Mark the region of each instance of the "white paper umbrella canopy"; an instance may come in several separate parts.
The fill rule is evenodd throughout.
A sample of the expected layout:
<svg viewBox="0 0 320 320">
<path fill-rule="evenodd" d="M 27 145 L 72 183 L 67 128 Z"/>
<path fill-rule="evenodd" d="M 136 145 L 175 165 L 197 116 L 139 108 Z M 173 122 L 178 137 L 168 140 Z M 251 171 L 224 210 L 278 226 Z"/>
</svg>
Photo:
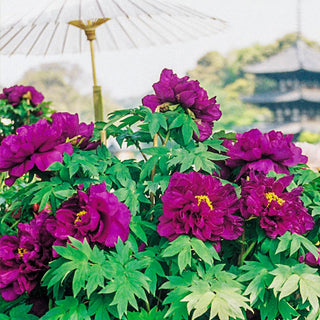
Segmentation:
<svg viewBox="0 0 320 320">
<path fill-rule="evenodd" d="M 187 41 L 205 36 L 209 36 L 224 29 L 224 22 L 208 14 L 202 13 L 180 4 L 163 0 L 62 0 L 46 1 L 42 0 L 36 9 L 32 8 L 30 13 L 26 12 L 21 18 L 17 18 L 0 29 L 0 54 L 50 55 L 68 53 L 79 53 L 91 49 L 94 90 L 95 120 L 102 120 L 101 89 L 96 82 L 93 42 L 95 44 L 95 48 L 100 51 L 121 50 L 154 46 Z"/>
<path fill-rule="evenodd" d="M 37 9 L 38 13 L 31 12 L 9 25 L 1 28 L 0 43 L 0 53 L 5 54 L 13 54 L 17 53 L 30 54 L 56 54 L 81 52 L 89 48 L 84 32 L 67 24 L 73 20 L 80 20 L 86 23 L 88 19 L 92 21 L 99 18 L 109 18 L 109 21 L 97 29 L 97 50 L 113 50 L 126 49 L 166 44 L 186 41 L 210 35 L 223 29 L 224 25 L 223 21 L 181 5 L 161 0 L 55 0 L 47 2 Z"/>
</svg>

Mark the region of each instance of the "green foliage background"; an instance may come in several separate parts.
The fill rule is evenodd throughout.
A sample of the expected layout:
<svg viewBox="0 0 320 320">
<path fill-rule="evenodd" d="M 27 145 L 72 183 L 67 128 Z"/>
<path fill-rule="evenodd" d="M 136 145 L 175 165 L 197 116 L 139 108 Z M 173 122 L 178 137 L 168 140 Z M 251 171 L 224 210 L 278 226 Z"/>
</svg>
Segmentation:
<svg viewBox="0 0 320 320">
<path fill-rule="evenodd" d="M 271 112 L 267 109 L 244 103 L 241 100 L 241 96 L 251 95 L 255 92 L 264 92 L 275 88 L 275 82 L 266 78 L 258 78 L 251 74 L 246 74 L 242 69 L 247 65 L 260 62 L 272 56 L 289 47 L 296 41 L 297 37 L 295 33 L 285 35 L 272 44 L 264 45 L 256 44 L 249 47 L 235 50 L 224 56 L 216 51 L 210 52 L 198 60 L 197 67 L 188 72 L 191 78 L 199 81 L 201 85 L 207 90 L 209 96 L 217 96 L 222 110 L 222 117 L 215 126 L 218 129 L 226 129 L 230 130 L 245 126 L 251 125 L 260 121 L 272 121 L 273 117 Z M 303 38 L 304 41 L 313 48 L 320 50 L 320 44 Z"/>
</svg>

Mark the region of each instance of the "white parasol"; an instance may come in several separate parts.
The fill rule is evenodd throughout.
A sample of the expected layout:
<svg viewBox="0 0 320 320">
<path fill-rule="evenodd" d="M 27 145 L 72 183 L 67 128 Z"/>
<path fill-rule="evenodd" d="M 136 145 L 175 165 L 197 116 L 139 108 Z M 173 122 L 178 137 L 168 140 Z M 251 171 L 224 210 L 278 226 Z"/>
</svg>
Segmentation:
<svg viewBox="0 0 320 320">
<path fill-rule="evenodd" d="M 68 53 L 80 53 L 90 49 L 91 53 L 93 82 L 93 89 L 95 113 L 95 120 L 102 120 L 102 110 L 101 87 L 97 85 L 94 54 L 94 46 L 99 51 L 121 50 L 133 48 L 137 48 L 182 42 L 206 36 L 210 36 L 224 28 L 224 22 L 208 14 L 204 14 L 188 7 L 172 1 L 168 2 L 163 0 L 62 0 L 46 1 L 42 0 L 35 13 L 33 7 L 31 12 L 23 15 L 0 29 L 0 54 L 50 55 Z"/>
</svg>

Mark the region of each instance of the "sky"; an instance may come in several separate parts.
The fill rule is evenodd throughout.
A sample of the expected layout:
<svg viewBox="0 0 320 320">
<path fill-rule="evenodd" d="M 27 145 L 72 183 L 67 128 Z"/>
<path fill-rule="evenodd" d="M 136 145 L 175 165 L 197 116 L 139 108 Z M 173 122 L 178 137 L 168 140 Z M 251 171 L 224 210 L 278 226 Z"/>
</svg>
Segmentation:
<svg viewBox="0 0 320 320">
<path fill-rule="evenodd" d="M 162 69 L 167 68 L 173 69 L 179 76 L 185 75 L 187 71 L 193 69 L 200 58 L 209 51 L 217 51 L 225 55 L 232 50 L 252 45 L 257 43 L 264 44 L 270 43 L 290 32 L 295 32 L 297 28 L 297 6 L 298 0 L 170 0 L 182 3 L 190 7 L 226 21 L 228 25 L 224 31 L 202 39 L 158 47 L 121 51 L 107 52 L 96 54 L 97 75 L 98 83 L 112 98 L 123 99 L 133 96 L 142 96 L 147 92 L 152 90 L 152 84 L 158 80 Z M 51 57 L 14 55 L 9 57 L 0 53 L 0 85 L 7 87 L 18 83 L 24 72 L 30 68 L 47 62 L 67 62 L 79 64 L 87 76 L 87 80 L 82 85 L 82 90 L 88 92 L 92 90 L 91 66 L 89 53 L 78 55 L 52 56 Z M 320 20 L 318 16 L 320 9 L 320 0 L 301 0 L 301 32 L 306 38 L 320 42 Z M 14 19 L 14 16 L 36 7 L 37 0 L 0 0 L 0 23 Z"/>
</svg>

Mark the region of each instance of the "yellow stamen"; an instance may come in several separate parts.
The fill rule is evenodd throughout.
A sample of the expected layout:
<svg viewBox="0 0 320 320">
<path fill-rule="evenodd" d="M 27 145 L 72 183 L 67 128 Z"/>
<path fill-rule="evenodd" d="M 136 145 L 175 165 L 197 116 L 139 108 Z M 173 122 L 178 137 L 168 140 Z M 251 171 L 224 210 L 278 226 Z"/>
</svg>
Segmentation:
<svg viewBox="0 0 320 320">
<path fill-rule="evenodd" d="M 70 144 L 73 146 L 79 146 L 85 138 L 86 137 L 82 137 L 82 139 L 81 136 L 82 135 L 78 135 L 74 137 L 70 139 L 71 138 L 67 137 L 66 142 L 72 143 Z M 80 139 L 81 137 L 80 141 L 78 141 L 79 137 Z"/>
<path fill-rule="evenodd" d="M 77 222 L 81 222 L 81 217 L 85 215 L 87 212 L 84 210 L 80 211 L 80 212 L 76 214 L 76 218 L 74 222 L 74 224 L 75 226 Z"/>
<path fill-rule="evenodd" d="M 22 247 L 18 248 L 18 253 L 20 258 L 22 258 L 24 254 L 28 252 L 28 250 L 24 248 L 20 248 Z"/>
<path fill-rule="evenodd" d="M 204 201 L 205 201 L 208 206 L 209 206 L 210 210 L 214 210 L 213 209 L 212 203 L 208 197 L 209 196 L 203 195 L 198 195 L 200 196 L 196 196 L 194 197 L 198 199 L 198 201 L 197 205 L 200 206 L 201 202 Z"/>
<path fill-rule="evenodd" d="M 272 201 L 276 201 L 281 207 L 285 202 L 285 200 L 281 198 L 280 198 L 273 192 L 267 192 L 269 193 L 265 193 L 266 198 L 268 201 L 268 207 Z"/>
</svg>

